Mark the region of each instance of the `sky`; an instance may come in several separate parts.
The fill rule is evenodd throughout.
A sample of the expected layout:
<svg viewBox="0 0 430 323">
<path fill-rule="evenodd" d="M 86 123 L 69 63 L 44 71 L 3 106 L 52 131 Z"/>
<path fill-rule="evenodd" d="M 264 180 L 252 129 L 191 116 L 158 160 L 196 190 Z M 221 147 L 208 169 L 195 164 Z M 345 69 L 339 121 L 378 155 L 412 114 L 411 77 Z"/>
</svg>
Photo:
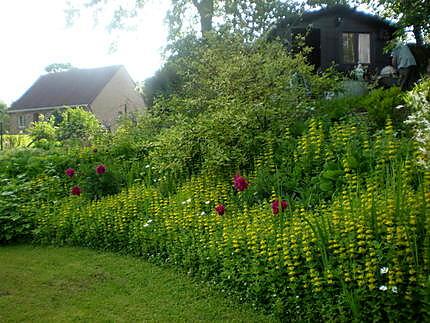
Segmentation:
<svg viewBox="0 0 430 323">
<path fill-rule="evenodd" d="M 37 79 L 40 75 L 45 74 L 45 67 L 53 63 L 71 63 L 74 67 L 83 68 L 90 68 L 113 65 L 124 65 L 131 76 L 135 81 L 142 81 L 153 75 L 162 64 L 162 47 L 166 44 L 167 30 L 164 22 L 168 1 L 150 1 L 141 14 L 141 20 L 136 31 L 123 31 L 118 36 L 117 51 L 109 54 L 109 49 L 115 37 L 106 31 L 105 25 L 94 26 L 92 15 L 89 11 L 85 14 L 71 27 L 66 27 L 66 17 L 64 11 L 67 7 L 67 0 L 0 0 L 0 100 L 9 105 L 20 97 Z"/>
</svg>

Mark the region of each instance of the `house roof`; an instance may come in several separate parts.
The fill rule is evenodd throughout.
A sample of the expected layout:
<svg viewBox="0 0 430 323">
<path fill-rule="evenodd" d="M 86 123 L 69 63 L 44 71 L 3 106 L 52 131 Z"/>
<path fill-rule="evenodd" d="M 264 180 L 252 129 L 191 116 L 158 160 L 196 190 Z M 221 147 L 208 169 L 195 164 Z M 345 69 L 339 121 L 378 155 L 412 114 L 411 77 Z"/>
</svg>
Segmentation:
<svg viewBox="0 0 430 323">
<path fill-rule="evenodd" d="M 118 65 L 105 67 L 89 69 L 73 69 L 63 72 L 51 73 L 40 76 L 38 80 L 16 101 L 10 107 L 10 111 L 32 110 L 37 108 L 85 105 L 91 104 L 104 87 L 122 66 Z"/>
<path fill-rule="evenodd" d="M 305 23 L 310 23 L 322 17 L 333 16 L 348 17 L 354 19 L 358 19 L 364 23 L 365 23 L 387 29 L 392 32 L 396 31 L 398 28 L 396 24 L 379 16 L 363 12 L 345 5 L 332 5 L 318 10 L 310 11 L 306 11 L 301 14 L 294 13 L 288 14 L 281 20 L 277 23 L 269 34 L 269 39 L 278 36 L 280 31 L 295 26 Z"/>
<path fill-rule="evenodd" d="M 337 15 L 347 17 L 356 17 L 360 19 L 360 20 L 369 24 L 378 25 L 386 28 L 393 29 L 397 29 L 397 27 L 394 23 L 387 20 L 379 16 L 368 13 L 363 12 L 345 5 L 333 5 L 314 11 L 309 11 L 305 12 L 302 16 L 302 21 L 312 21 L 321 17 L 329 15 Z"/>
</svg>

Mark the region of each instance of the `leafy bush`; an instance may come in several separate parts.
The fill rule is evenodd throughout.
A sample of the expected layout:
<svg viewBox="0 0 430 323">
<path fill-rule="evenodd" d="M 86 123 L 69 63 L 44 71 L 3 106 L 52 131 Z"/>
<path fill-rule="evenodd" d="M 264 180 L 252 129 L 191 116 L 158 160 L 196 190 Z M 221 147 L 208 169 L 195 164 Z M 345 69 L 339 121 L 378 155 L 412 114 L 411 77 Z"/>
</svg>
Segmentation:
<svg viewBox="0 0 430 323">
<path fill-rule="evenodd" d="M 46 120 L 42 118 L 38 121 L 32 123 L 28 130 L 30 136 L 32 140 L 33 146 L 39 148 L 48 149 L 57 143 L 57 130 L 54 124 L 55 120 L 53 116 L 50 119 Z"/>
<path fill-rule="evenodd" d="M 78 142 L 84 145 L 90 145 L 97 138 L 103 135 L 103 129 L 100 123 L 92 113 L 88 112 L 81 108 L 74 108 L 72 109 L 66 109 L 62 114 L 62 119 L 58 126 L 57 134 L 58 140 L 62 141 L 71 142 Z"/>
<path fill-rule="evenodd" d="M 428 79 L 423 81 L 405 96 L 405 100 L 408 106 L 411 110 L 411 114 L 405 122 L 412 127 L 416 141 L 420 144 L 420 151 L 419 160 L 421 164 L 427 168 L 429 167 L 430 153 L 430 128 L 429 124 L 430 118 L 430 79 Z"/>
<path fill-rule="evenodd" d="M 317 114 L 324 117 L 328 120 L 336 121 L 365 113 L 370 126 L 374 129 L 381 129 L 385 126 L 387 119 L 391 119 L 396 128 L 403 129 L 403 122 L 406 118 L 408 114 L 408 110 L 403 106 L 404 102 L 400 89 L 396 86 L 389 89 L 375 89 L 369 92 L 367 95 L 354 97 L 342 97 L 329 100 L 322 100 L 317 102 L 315 110 Z"/>
<path fill-rule="evenodd" d="M 93 114 L 81 108 L 66 108 L 61 114 L 57 120 L 58 115 L 53 115 L 46 121 L 43 117 L 41 120 L 32 123 L 29 132 L 35 147 L 48 149 L 52 146 L 57 146 L 60 144 L 71 146 L 69 145 L 87 146 L 96 143 L 96 138 L 99 142 L 103 139 L 105 131 L 103 129 L 100 123 Z"/>
</svg>

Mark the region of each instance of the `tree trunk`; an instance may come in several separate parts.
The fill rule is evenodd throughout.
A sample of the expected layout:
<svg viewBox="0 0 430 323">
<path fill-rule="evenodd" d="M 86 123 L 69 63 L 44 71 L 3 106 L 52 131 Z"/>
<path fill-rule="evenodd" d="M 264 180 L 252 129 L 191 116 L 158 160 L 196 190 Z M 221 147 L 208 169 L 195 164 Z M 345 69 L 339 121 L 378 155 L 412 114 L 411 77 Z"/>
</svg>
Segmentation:
<svg viewBox="0 0 430 323">
<path fill-rule="evenodd" d="M 200 16 L 201 30 L 202 36 L 203 36 L 208 32 L 212 31 L 213 25 L 212 27 L 212 23 L 214 12 L 214 0 L 200 0 L 200 2 L 197 0 L 193 0 L 193 4 L 197 9 Z"/>
<path fill-rule="evenodd" d="M 424 43 L 421 27 L 420 25 L 413 25 L 413 31 L 414 35 L 417 45 L 422 46 Z"/>
</svg>

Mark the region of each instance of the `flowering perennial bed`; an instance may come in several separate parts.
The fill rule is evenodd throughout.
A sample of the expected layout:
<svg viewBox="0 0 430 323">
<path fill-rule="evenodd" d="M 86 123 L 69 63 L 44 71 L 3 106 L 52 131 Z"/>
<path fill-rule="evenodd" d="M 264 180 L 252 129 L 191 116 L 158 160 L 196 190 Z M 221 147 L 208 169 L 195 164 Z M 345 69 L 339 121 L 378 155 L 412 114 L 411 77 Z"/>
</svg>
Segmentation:
<svg viewBox="0 0 430 323">
<path fill-rule="evenodd" d="M 319 121 L 313 121 L 306 135 L 299 140 L 299 147 L 293 157 L 296 163 L 322 164 L 339 159 L 342 166 L 342 189 L 336 192 L 331 200 L 321 202 L 318 207 L 310 208 L 291 199 L 289 195 L 280 196 L 274 188 L 269 199 L 250 202 L 246 195 L 256 178 L 260 166 L 274 168 L 274 157 L 270 152 L 256 162 L 256 171 L 247 177 L 236 174 L 231 182 L 208 172 L 192 178 L 179 189 L 177 194 L 163 195 L 157 188 L 137 185 L 119 194 L 90 202 L 78 196 L 72 196 L 55 205 L 45 204 L 38 213 L 36 235 L 38 240 L 47 243 L 81 245 L 93 248 L 120 250 L 156 261 L 169 263 L 182 268 L 254 303 L 268 307 L 284 320 L 339 321 L 385 321 L 424 320 L 429 318 L 430 220 L 428 213 L 430 198 L 430 171 L 420 170 L 415 162 L 418 151 L 412 147 L 409 154 L 401 154 L 402 147 L 390 124 L 373 140 L 354 126 L 337 124 L 327 134 Z M 358 147 L 374 161 L 370 171 L 362 175 L 352 156 Z"/>
</svg>

